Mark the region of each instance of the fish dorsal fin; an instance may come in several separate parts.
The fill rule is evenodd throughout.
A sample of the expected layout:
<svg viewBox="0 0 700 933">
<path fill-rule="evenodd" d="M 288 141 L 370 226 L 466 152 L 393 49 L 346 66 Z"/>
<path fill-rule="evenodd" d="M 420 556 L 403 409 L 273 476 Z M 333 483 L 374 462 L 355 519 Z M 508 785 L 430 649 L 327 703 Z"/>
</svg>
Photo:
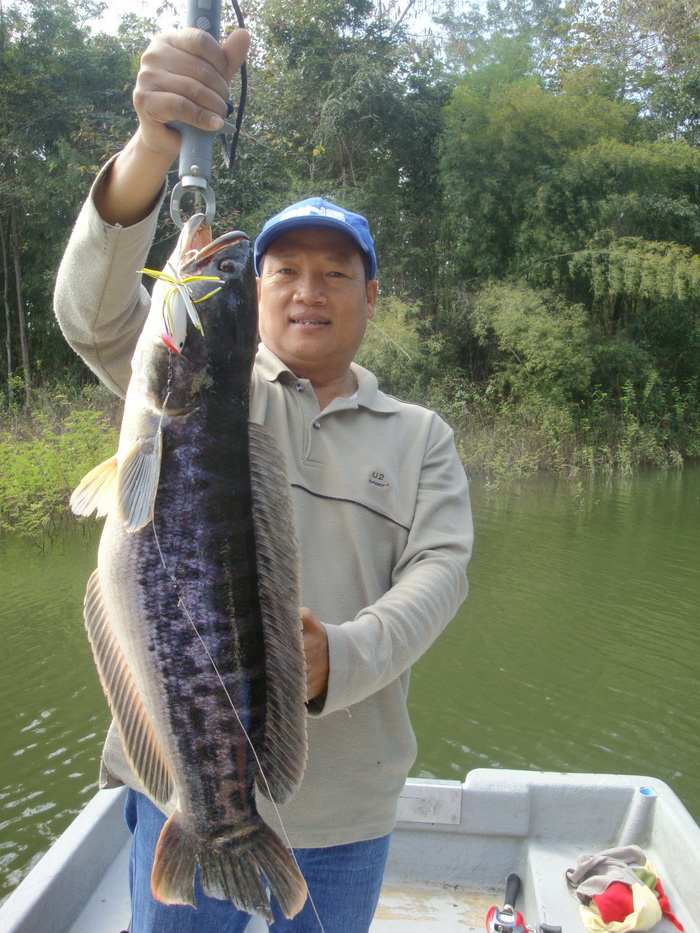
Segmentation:
<svg viewBox="0 0 700 933">
<path fill-rule="evenodd" d="M 171 796 L 173 783 L 165 757 L 149 720 L 130 670 L 108 618 L 99 578 L 99 571 L 95 570 L 89 579 L 84 604 L 84 615 L 87 632 L 102 685 L 112 711 L 127 759 L 149 795 L 156 803 L 165 804 Z"/>
<path fill-rule="evenodd" d="M 134 532 L 148 524 L 153 518 L 154 506 L 160 475 L 162 448 L 162 432 L 159 427 L 154 433 L 139 438 L 123 459 L 119 466 L 118 501 L 119 516 L 127 531 Z"/>
<path fill-rule="evenodd" d="M 115 455 L 92 469 L 83 478 L 70 497 L 70 506 L 75 515 L 88 516 L 96 511 L 97 517 L 103 517 L 110 512 L 116 500 L 117 481 L 117 459 Z"/>
<path fill-rule="evenodd" d="M 259 424 L 249 423 L 250 466 L 259 589 L 266 657 L 267 699 L 265 743 L 260 756 L 264 779 L 257 777 L 258 789 L 277 803 L 284 802 L 294 794 L 302 778 L 306 762 L 306 687 L 305 662 L 299 613 L 300 598 L 299 581 L 299 552 L 294 527 L 291 497 L 282 454 L 269 432 Z"/>
</svg>

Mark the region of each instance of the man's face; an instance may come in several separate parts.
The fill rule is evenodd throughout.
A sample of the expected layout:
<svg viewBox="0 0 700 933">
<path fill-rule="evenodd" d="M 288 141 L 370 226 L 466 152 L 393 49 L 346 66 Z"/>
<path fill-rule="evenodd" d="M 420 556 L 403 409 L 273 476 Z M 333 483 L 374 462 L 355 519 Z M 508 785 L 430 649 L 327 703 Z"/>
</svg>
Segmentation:
<svg viewBox="0 0 700 933">
<path fill-rule="evenodd" d="M 273 240 L 265 254 L 258 286 L 260 335 L 265 345 L 299 376 L 317 381 L 335 378 L 347 370 L 363 338 L 367 322 L 374 314 L 377 294 L 377 280 L 366 282 L 364 265 L 358 248 L 348 236 L 332 228 L 308 226 L 289 231 Z"/>
</svg>

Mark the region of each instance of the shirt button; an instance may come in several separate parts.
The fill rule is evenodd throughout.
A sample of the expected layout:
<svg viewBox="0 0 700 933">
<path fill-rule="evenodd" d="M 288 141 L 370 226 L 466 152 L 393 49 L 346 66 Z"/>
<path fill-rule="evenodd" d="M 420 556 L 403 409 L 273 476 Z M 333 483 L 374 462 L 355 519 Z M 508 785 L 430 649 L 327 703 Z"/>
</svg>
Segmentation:
<svg viewBox="0 0 700 933">
<path fill-rule="evenodd" d="M 304 390 L 304 386 L 301 384 L 296 384 L 296 390 L 299 392 L 303 392 Z"/>
<path fill-rule="evenodd" d="M 313 423 L 313 427 L 315 430 L 319 430 L 321 427 L 320 423 L 319 422 L 315 422 Z"/>
</svg>

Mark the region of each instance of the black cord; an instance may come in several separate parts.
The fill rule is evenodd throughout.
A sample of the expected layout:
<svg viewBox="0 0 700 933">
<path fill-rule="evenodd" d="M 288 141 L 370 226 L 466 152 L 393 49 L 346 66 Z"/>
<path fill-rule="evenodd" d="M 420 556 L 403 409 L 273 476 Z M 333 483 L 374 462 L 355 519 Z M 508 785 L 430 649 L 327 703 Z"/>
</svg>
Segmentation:
<svg viewBox="0 0 700 933">
<path fill-rule="evenodd" d="M 221 134 L 221 139 L 224 156 L 224 161 L 227 169 L 230 169 L 235 158 L 246 102 L 248 81 L 247 80 L 247 66 L 245 62 L 241 65 L 240 72 L 240 79 L 241 83 L 240 94 L 234 132 L 231 141 L 230 148 L 227 144 L 225 134 Z M 231 0 L 233 9 L 236 16 L 237 22 L 239 27 L 244 29 L 245 25 L 243 15 L 237 0 Z"/>
</svg>

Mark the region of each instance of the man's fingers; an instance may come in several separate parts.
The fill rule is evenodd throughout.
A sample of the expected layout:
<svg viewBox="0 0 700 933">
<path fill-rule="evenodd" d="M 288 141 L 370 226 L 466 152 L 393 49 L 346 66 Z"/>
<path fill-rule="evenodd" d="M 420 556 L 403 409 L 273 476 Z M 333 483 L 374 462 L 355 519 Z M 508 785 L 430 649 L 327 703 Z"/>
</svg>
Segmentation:
<svg viewBox="0 0 700 933">
<path fill-rule="evenodd" d="M 183 30 L 182 36 L 178 33 L 167 33 L 156 36 L 142 55 L 137 82 L 145 88 L 164 89 L 170 90 L 171 81 L 184 78 L 193 85 L 203 85 L 223 98 L 227 97 L 228 83 L 224 76 L 227 65 L 226 58 L 218 44 L 207 34 L 199 30 Z"/>
<path fill-rule="evenodd" d="M 300 607 L 299 612 L 303 630 L 306 631 L 313 631 L 317 626 L 321 625 L 320 621 L 308 607 Z"/>
<path fill-rule="evenodd" d="M 134 92 L 134 102 L 139 118 L 153 124 L 163 124 L 172 120 L 181 120 L 203 129 L 212 129 L 212 115 L 225 118 L 230 79 L 245 59 L 250 43 L 250 35 L 246 30 L 238 29 L 230 34 L 222 47 L 206 32 L 191 28 L 162 34 L 154 38 L 143 54 Z"/>
<path fill-rule="evenodd" d="M 328 639 L 325 627 L 308 607 L 300 607 L 300 618 L 303 630 L 303 639 L 307 672 L 307 700 L 311 700 L 326 692 L 328 686 L 329 668 Z"/>
<path fill-rule="evenodd" d="M 189 62 L 185 65 L 173 62 L 172 70 L 189 75 L 221 93 L 224 98 L 228 97 L 227 90 L 233 76 L 240 68 L 247 56 L 251 41 L 250 33 L 245 29 L 239 27 L 227 35 L 221 45 L 203 30 L 190 28 L 162 34 L 171 47 L 189 57 Z"/>
<path fill-rule="evenodd" d="M 206 131 L 219 131 L 227 114 L 226 103 L 232 76 L 245 59 L 250 45 L 250 34 L 244 29 L 234 30 L 221 45 L 203 30 L 188 28 L 181 30 L 161 33 L 152 40 L 142 57 L 133 93 L 134 105 L 139 119 L 141 139 L 148 149 L 175 157 L 180 144 L 178 134 L 167 127 L 168 123 L 179 121 Z"/>
<path fill-rule="evenodd" d="M 174 50 L 181 52 L 208 65 L 221 76 L 225 76 L 227 67 L 226 57 L 220 44 L 208 33 L 203 30 L 192 27 L 188 27 L 184 29 L 169 31 L 159 34 L 150 45 L 156 47 L 159 40 Z"/>
<path fill-rule="evenodd" d="M 221 105 L 208 108 L 199 106 L 182 96 L 165 92 L 156 93 L 151 91 L 144 98 L 142 102 L 138 102 L 135 93 L 134 97 L 142 121 L 159 125 L 176 121 L 183 122 L 203 130 L 215 130 L 221 127 Z"/>
<path fill-rule="evenodd" d="M 227 81 L 229 84 L 233 76 L 240 68 L 246 59 L 249 49 L 251 41 L 250 35 L 246 29 L 238 28 L 230 33 L 225 39 L 221 47 L 226 59 L 226 69 L 224 73 Z"/>
</svg>

